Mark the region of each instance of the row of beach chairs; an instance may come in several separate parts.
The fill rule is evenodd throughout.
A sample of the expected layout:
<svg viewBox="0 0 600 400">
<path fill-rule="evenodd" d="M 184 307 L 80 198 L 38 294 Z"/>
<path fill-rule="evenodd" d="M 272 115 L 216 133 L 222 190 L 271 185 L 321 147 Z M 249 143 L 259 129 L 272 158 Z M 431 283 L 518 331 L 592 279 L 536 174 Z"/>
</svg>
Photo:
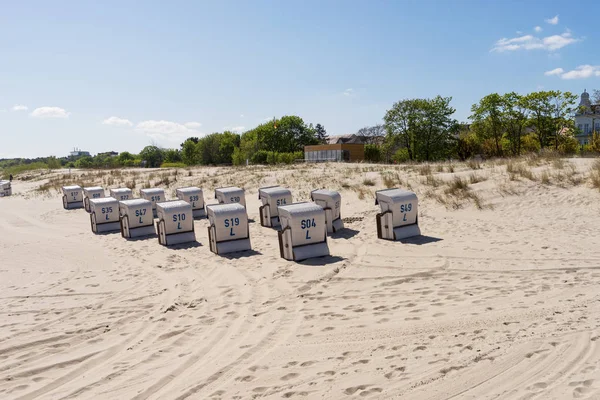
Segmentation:
<svg viewBox="0 0 600 400">
<path fill-rule="evenodd" d="M 245 190 L 237 187 L 215 188 L 215 198 L 219 204 L 205 205 L 203 189 L 196 187 L 176 188 L 176 199 L 167 201 L 163 188 L 140 189 L 140 198 L 134 198 L 132 189 L 126 188 L 111 188 L 107 197 L 103 187 L 82 187 L 74 185 L 63 187 L 63 207 L 68 210 L 84 208 L 90 215 L 91 231 L 97 234 L 120 231 L 123 237 L 128 239 L 157 235 L 160 244 L 170 246 L 196 241 L 194 220 L 207 217 L 209 221 L 208 234 L 211 252 L 222 254 L 251 250 Z M 320 189 L 311 192 L 311 201 L 294 203 L 290 189 L 277 186 L 260 188 L 257 193 L 261 204 L 259 211 L 261 225 L 278 229 L 280 256 L 288 260 L 300 261 L 305 259 L 330 255 L 326 236 L 345 229 L 341 213 L 341 195 L 334 190 Z M 376 204 L 380 205 L 381 211 L 376 217 L 378 237 L 382 239 L 397 240 L 420 235 L 418 223 L 418 202 L 415 193 L 399 189 L 387 189 L 376 192 Z"/>
</svg>

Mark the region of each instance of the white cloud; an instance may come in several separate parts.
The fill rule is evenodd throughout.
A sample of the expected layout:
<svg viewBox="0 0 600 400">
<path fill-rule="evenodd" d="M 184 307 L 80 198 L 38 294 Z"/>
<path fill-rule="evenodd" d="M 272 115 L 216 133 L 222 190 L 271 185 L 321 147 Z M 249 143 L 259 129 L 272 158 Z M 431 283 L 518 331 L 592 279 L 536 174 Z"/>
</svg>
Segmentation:
<svg viewBox="0 0 600 400">
<path fill-rule="evenodd" d="M 344 96 L 348 96 L 348 97 L 353 95 L 354 94 L 354 90 L 351 88 L 347 88 L 349 89 L 346 89 L 343 93 Z"/>
<path fill-rule="evenodd" d="M 585 65 L 581 65 L 573 70 L 566 72 L 561 75 L 561 78 L 566 80 L 577 79 L 583 79 L 591 77 L 600 77 L 600 66 Z"/>
<path fill-rule="evenodd" d="M 154 120 L 146 120 L 148 121 L 143 121 L 137 124 L 136 129 L 137 130 L 148 133 L 152 133 L 164 135 L 182 135 L 190 133 L 198 133 L 193 129 L 191 129 L 184 125 L 176 122 L 161 120 L 160 121 Z"/>
<path fill-rule="evenodd" d="M 273 117 L 268 117 L 261 119 L 260 122 L 264 123 L 273 120 Z"/>
<path fill-rule="evenodd" d="M 555 69 L 548 71 L 547 71 L 543 74 L 547 76 L 560 75 L 564 73 L 564 70 L 561 68 L 555 68 Z"/>
<path fill-rule="evenodd" d="M 102 124 L 107 125 L 122 127 L 129 127 L 133 126 L 133 124 L 130 120 L 121 118 L 115 116 L 111 116 L 103 121 Z"/>
<path fill-rule="evenodd" d="M 538 50 L 555 51 L 581 40 L 581 39 L 572 37 L 571 31 L 567 31 L 560 35 L 553 35 L 541 38 L 531 35 L 526 35 L 514 38 L 503 38 L 497 41 L 491 51 L 494 52 L 500 52 L 522 50 Z"/>
<path fill-rule="evenodd" d="M 241 113 L 240 118 L 244 118 L 244 114 L 242 114 Z"/>
<path fill-rule="evenodd" d="M 193 122 L 188 122 L 184 124 L 184 126 L 190 129 L 197 129 L 201 127 L 202 125 L 202 124 L 198 122 L 195 122 L 191 121 Z"/>
<path fill-rule="evenodd" d="M 35 118 L 68 118 L 71 112 L 67 112 L 65 109 L 58 107 L 51 107 L 45 106 L 47 107 L 42 107 L 34 109 L 30 115 Z"/>
<path fill-rule="evenodd" d="M 542 31 L 543 30 L 540 26 L 536 26 L 534 29 L 534 31 L 538 33 Z"/>
<path fill-rule="evenodd" d="M 557 15 L 552 18 L 548 19 L 545 19 L 545 22 L 552 25 L 557 25 L 559 21 L 559 15 Z"/>
<path fill-rule="evenodd" d="M 169 146 L 173 145 L 177 145 L 189 137 L 204 135 L 199 131 L 186 126 L 188 124 L 181 124 L 173 121 L 157 120 L 147 120 L 141 122 L 136 125 L 135 130 L 136 132 L 144 134 L 160 144 Z"/>
<path fill-rule="evenodd" d="M 13 111 L 24 111 L 28 110 L 28 107 L 24 105 L 18 104 L 17 104 L 10 109 Z"/>
<path fill-rule="evenodd" d="M 223 130 L 226 131 L 236 132 L 239 133 L 245 130 L 246 129 L 245 126 L 237 126 L 235 127 L 224 127 Z"/>
</svg>

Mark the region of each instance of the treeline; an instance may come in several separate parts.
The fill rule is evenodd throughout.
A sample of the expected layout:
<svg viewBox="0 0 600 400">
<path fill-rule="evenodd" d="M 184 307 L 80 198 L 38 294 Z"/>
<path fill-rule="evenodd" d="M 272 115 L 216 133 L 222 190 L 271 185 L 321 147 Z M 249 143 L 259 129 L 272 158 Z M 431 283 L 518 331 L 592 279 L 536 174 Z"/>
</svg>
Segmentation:
<svg viewBox="0 0 600 400">
<path fill-rule="evenodd" d="M 549 148 L 566 155 L 581 152 L 600 153 L 600 135 L 594 133 L 587 145 L 581 147 L 574 136 L 578 133 L 572 117 L 577 110 L 577 97 L 570 92 L 552 91 L 540 91 L 523 95 L 512 92 L 503 95 L 496 93 L 489 94 L 472 106 L 468 123 L 460 123 L 454 118 L 455 110 L 451 105 L 452 98 L 438 96 L 431 99 L 406 99 L 396 102 L 383 116 L 383 124 L 362 128 L 355 133 L 365 142 L 365 159 L 370 162 L 415 162 L 454 159 L 465 160 L 474 156 L 493 157 L 516 156 Z M 288 163 L 304 158 L 303 146 L 328 142 L 327 132 L 321 124 L 306 124 L 299 116 L 284 116 L 263 123 L 240 135 L 233 132 L 214 133 L 200 138 L 192 137 L 184 141 L 178 149 L 162 149 L 156 146 L 147 146 L 138 154 L 123 152 L 117 155 L 110 153 L 79 157 L 0 160 L 3 175 L 39 168 L 58 168 L 179 167 L 195 165 L 228 165 Z M 594 99 L 600 102 L 600 92 Z"/>
<path fill-rule="evenodd" d="M 384 129 L 379 145 L 367 145 L 365 154 L 369 161 L 403 162 L 410 161 L 433 161 L 453 158 L 464 160 L 477 155 L 488 157 L 516 156 L 525 153 L 550 148 L 564 154 L 573 154 L 579 151 L 595 151 L 599 146 L 590 145 L 581 149 L 574 136 L 577 132 L 574 125 L 573 115 L 577 108 L 577 97 L 570 92 L 552 91 L 541 91 L 522 95 L 513 92 L 502 95 L 495 93 L 487 95 L 471 107 L 470 123 L 460 123 L 452 117 L 456 110 L 450 104 L 452 98 L 438 96 L 432 99 L 408 99 L 397 102 L 384 116 Z"/>
<path fill-rule="evenodd" d="M 188 138 L 181 146 L 182 162 L 187 165 L 201 165 L 228 164 L 241 165 L 246 163 L 259 164 L 291 163 L 295 160 L 304 158 L 303 150 L 304 146 L 327 142 L 327 134 L 325 128 L 321 125 L 306 124 L 299 116 L 284 116 L 284 117 L 266 122 L 240 135 L 230 132 L 216 133 L 200 138 Z"/>
</svg>

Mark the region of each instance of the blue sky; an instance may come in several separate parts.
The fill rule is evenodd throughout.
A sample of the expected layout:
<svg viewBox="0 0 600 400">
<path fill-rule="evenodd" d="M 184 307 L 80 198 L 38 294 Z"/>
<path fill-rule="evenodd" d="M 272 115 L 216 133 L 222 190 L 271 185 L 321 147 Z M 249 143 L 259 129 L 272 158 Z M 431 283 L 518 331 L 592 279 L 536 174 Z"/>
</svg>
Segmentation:
<svg viewBox="0 0 600 400">
<path fill-rule="evenodd" d="M 364 126 L 377 124 L 395 101 L 415 97 L 452 96 L 457 120 L 466 121 L 472 104 L 488 93 L 514 91 L 525 93 L 543 88 L 576 92 L 600 88 L 600 63 L 597 44 L 600 39 L 600 25 L 593 20 L 600 10 L 599 3 L 589 2 L 584 7 L 556 1 L 183 1 L 172 2 L 92 1 L 17 2 L 0 0 L 0 157 L 64 156 L 75 146 L 95 153 L 109 150 L 138 152 L 152 141 L 164 147 L 177 147 L 185 138 L 229 129 L 242 132 L 274 116 L 296 114 L 308 122 L 323 124 L 330 135 L 352 133 Z"/>
</svg>

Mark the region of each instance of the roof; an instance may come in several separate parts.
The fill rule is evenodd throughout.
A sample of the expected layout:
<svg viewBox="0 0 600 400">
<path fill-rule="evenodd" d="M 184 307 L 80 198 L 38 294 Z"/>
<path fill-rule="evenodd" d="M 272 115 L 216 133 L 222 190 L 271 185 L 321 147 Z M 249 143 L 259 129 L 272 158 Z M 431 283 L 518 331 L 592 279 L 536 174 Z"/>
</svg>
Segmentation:
<svg viewBox="0 0 600 400">
<path fill-rule="evenodd" d="M 280 215 L 285 214 L 296 217 L 311 216 L 317 213 L 323 213 L 324 209 L 320 206 L 315 203 L 311 202 L 303 202 L 301 203 L 296 203 L 289 205 L 279 206 L 279 211 Z"/>
<path fill-rule="evenodd" d="M 73 185 L 69 186 L 63 186 L 62 189 L 64 191 L 81 190 L 82 188 L 80 186 L 76 185 Z"/>
<path fill-rule="evenodd" d="M 213 214 L 215 216 L 220 216 L 224 214 L 233 214 L 246 213 L 245 207 L 238 203 L 233 203 L 229 204 L 214 204 L 206 206 L 209 213 Z"/>
<path fill-rule="evenodd" d="M 110 189 L 111 192 L 117 193 L 132 192 L 132 189 L 126 188 L 113 188 L 115 189 Z"/>
<path fill-rule="evenodd" d="M 171 201 L 161 202 L 157 203 L 157 208 L 165 211 L 169 211 L 186 209 L 190 211 L 191 211 L 192 207 L 191 204 L 185 201 L 181 200 L 173 200 Z"/>
<path fill-rule="evenodd" d="M 83 190 L 88 192 L 93 191 L 101 191 L 105 190 L 101 187 L 98 186 L 94 187 L 84 187 Z"/>
<path fill-rule="evenodd" d="M 90 204 L 91 203 L 100 205 L 101 204 L 114 203 L 118 201 L 115 198 L 111 197 L 107 197 L 103 198 L 89 199 Z"/>
<path fill-rule="evenodd" d="M 405 201 L 411 198 L 416 198 L 416 194 L 414 192 L 397 188 L 387 189 L 376 191 L 376 198 L 377 200 L 381 199 L 387 201 L 385 202 L 390 202 L 395 203 Z"/>
<path fill-rule="evenodd" d="M 146 189 L 140 189 L 140 192 L 146 194 L 155 194 L 159 193 L 160 194 L 164 193 L 164 190 L 160 188 L 150 188 Z"/>
<path fill-rule="evenodd" d="M 316 198 L 314 197 L 322 198 L 327 197 L 333 199 L 339 199 L 342 197 L 341 196 L 337 191 L 333 191 L 328 189 L 316 189 L 318 190 L 313 190 L 311 193 L 311 198 Z"/>
<path fill-rule="evenodd" d="M 345 134 L 347 135 L 330 136 L 328 139 L 327 144 L 364 144 L 364 140 L 362 137 L 358 136 L 355 134 Z"/>
<path fill-rule="evenodd" d="M 282 196 L 289 195 L 292 193 L 289 189 L 278 186 L 271 186 L 273 187 L 269 187 L 259 188 L 259 199 L 266 195 L 271 196 Z"/>
<path fill-rule="evenodd" d="M 152 204 L 149 200 L 143 199 L 133 199 L 129 200 L 126 200 L 120 201 L 120 204 L 126 207 L 147 206 L 151 206 Z"/>
<path fill-rule="evenodd" d="M 233 187 L 227 187 L 217 188 L 216 187 L 215 192 L 219 192 L 224 194 L 228 193 L 232 193 L 243 192 L 244 190 L 238 187 Z"/>
<path fill-rule="evenodd" d="M 183 187 L 185 188 L 181 188 L 175 189 L 178 191 L 184 193 L 190 193 L 201 192 L 202 190 L 201 188 L 195 187 Z"/>
</svg>

